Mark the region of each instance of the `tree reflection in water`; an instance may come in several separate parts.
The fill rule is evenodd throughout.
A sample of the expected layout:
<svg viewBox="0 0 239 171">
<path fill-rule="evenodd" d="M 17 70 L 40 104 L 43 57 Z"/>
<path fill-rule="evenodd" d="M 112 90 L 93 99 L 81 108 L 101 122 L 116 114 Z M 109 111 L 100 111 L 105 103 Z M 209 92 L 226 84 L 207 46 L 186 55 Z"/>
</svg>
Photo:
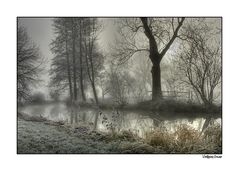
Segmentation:
<svg viewBox="0 0 239 171">
<path fill-rule="evenodd" d="M 71 124 L 79 124 L 84 123 L 92 126 L 92 130 L 97 130 L 105 132 L 113 131 L 114 132 L 124 131 L 124 130 L 133 132 L 141 137 L 144 137 L 145 133 L 152 130 L 157 129 L 166 129 L 172 132 L 180 125 L 185 124 L 190 126 L 197 130 L 201 131 L 203 126 L 205 122 L 205 118 L 179 118 L 174 115 L 176 117 L 171 117 L 174 114 L 168 114 L 170 117 L 166 117 L 166 114 L 156 113 L 141 111 L 132 111 L 118 110 L 113 108 L 110 110 L 101 110 L 97 107 L 85 108 L 78 105 L 67 106 L 63 102 L 58 104 L 36 105 L 30 105 L 23 107 L 19 110 L 23 112 L 28 114 L 46 117 L 48 119 L 56 121 L 64 121 Z M 220 125 L 221 121 L 220 118 L 216 120 Z M 107 122 L 103 121 L 107 119 Z"/>
</svg>

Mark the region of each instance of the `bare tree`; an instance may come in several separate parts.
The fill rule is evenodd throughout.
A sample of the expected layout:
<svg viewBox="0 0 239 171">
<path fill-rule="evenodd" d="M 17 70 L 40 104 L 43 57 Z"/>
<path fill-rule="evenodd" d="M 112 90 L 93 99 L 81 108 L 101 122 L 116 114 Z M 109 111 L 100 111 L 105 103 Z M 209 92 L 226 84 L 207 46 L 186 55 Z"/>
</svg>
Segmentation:
<svg viewBox="0 0 239 171">
<path fill-rule="evenodd" d="M 24 27 L 20 26 L 17 30 L 17 89 L 18 101 L 27 100 L 31 93 L 30 91 L 30 87 L 31 85 L 35 85 L 40 81 L 38 77 L 41 70 L 43 70 L 39 67 L 41 66 L 43 62 L 43 58 L 41 58 L 40 54 L 39 49 L 30 39 Z"/>
<path fill-rule="evenodd" d="M 183 23 L 185 18 L 169 18 L 158 19 L 152 18 L 140 18 L 140 20 L 136 18 L 130 19 L 124 19 L 120 24 L 120 28 L 119 33 L 121 34 L 121 38 L 118 41 L 115 50 L 117 51 L 115 56 L 119 57 L 119 62 L 122 63 L 126 61 L 136 53 L 141 52 L 145 52 L 145 51 L 149 53 L 149 57 L 152 63 L 152 67 L 151 71 L 152 77 L 152 100 L 156 100 L 162 98 L 161 79 L 161 73 L 160 64 L 163 58 L 172 45 L 174 41 L 178 36 L 179 29 L 180 29 Z M 149 40 L 147 45 L 139 43 L 139 39 L 144 35 Z"/>
<path fill-rule="evenodd" d="M 77 65 L 76 58 L 76 35 L 77 37 L 76 30 L 76 22 L 74 18 L 71 18 L 71 32 L 72 46 L 72 50 L 73 66 L 73 79 L 74 95 L 74 100 L 77 101 L 77 87 L 76 68 L 77 68 L 76 65 Z"/>
<path fill-rule="evenodd" d="M 207 106 L 212 105 L 215 98 L 215 94 L 214 90 L 221 82 L 221 56 L 220 33 L 213 32 L 213 31 L 205 22 L 201 22 L 201 26 L 196 28 L 191 25 L 188 26 L 186 30 L 187 34 L 185 37 L 187 41 L 183 46 L 183 50 L 179 55 L 177 62 L 179 71 L 181 71 L 185 76 L 182 81 L 188 85 L 190 85 L 193 89 L 199 96 L 203 103 Z M 214 38 L 216 35 L 216 39 Z"/>
<path fill-rule="evenodd" d="M 134 66 L 134 70 L 133 71 L 135 79 L 135 83 L 133 91 L 135 99 L 139 102 L 141 101 L 148 100 L 149 98 L 150 91 L 152 87 L 152 78 L 150 72 L 150 70 L 152 66 L 151 62 L 149 58 L 145 58 L 145 55 L 144 57 L 143 54 L 134 59 L 135 63 L 136 62 Z"/>
<path fill-rule="evenodd" d="M 84 70 L 83 72 L 84 67 L 83 60 L 83 35 L 82 34 L 83 30 L 82 32 L 84 25 L 83 26 L 84 22 L 84 18 L 80 18 L 77 20 L 78 24 L 79 40 L 79 64 L 80 70 L 79 79 L 80 89 L 82 97 L 82 99 L 85 103 L 86 99 L 86 97 L 84 87 L 84 76 L 83 74 Z"/>
<path fill-rule="evenodd" d="M 55 101 L 59 101 L 60 94 L 59 91 L 53 90 L 51 90 L 49 94 L 51 99 Z"/>
<path fill-rule="evenodd" d="M 84 42 L 85 56 L 87 72 L 88 76 L 92 89 L 96 104 L 98 105 L 99 101 L 98 102 L 98 97 L 96 89 L 96 78 L 99 74 L 99 70 L 102 68 L 103 64 L 103 56 L 100 52 L 96 42 L 98 35 L 100 27 L 97 24 L 96 18 L 92 18 L 92 19 L 85 20 L 84 25 L 85 25 L 84 34 L 85 34 L 84 38 Z"/>
<path fill-rule="evenodd" d="M 108 79 L 108 74 L 105 70 L 101 72 L 100 71 L 99 80 L 99 85 L 101 89 L 101 93 L 102 101 L 104 101 L 105 95 L 109 93 L 109 86 L 107 85 Z"/>
<path fill-rule="evenodd" d="M 55 55 L 52 61 L 50 73 L 51 77 L 50 87 L 56 89 L 53 91 L 59 91 L 57 92 L 63 91 L 68 87 L 69 87 L 69 91 L 70 99 L 73 100 L 72 76 L 72 72 L 73 72 L 71 68 L 72 64 L 70 54 L 70 46 L 71 44 L 69 30 L 70 24 L 69 19 L 65 18 L 57 18 L 55 19 L 54 20 L 54 24 L 53 24 L 56 37 L 52 42 L 51 45 L 51 50 Z"/>
<path fill-rule="evenodd" d="M 111 67 L 110 70 L 108 74 L 108 84 L 107 86 L 109 90 L 109 94 L 113 99 L 116 104 L 123 106 L 127 104 L 131 99 L 129 98 L 131 97 L 137 93 L 134 89 L 136 89 L 135 86 L 135 78 L 131 76 L 127 70 L 125 69 L 120 68 L 117 66 L 113 65 L 109 66 Z"/>
</svg>

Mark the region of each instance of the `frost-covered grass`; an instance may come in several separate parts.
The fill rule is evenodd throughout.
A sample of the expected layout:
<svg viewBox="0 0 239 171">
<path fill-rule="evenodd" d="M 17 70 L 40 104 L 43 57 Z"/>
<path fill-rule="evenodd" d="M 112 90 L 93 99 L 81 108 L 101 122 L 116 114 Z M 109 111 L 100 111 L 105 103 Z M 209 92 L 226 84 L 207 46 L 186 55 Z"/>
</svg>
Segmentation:
<svg viewBox="0 0 239 171">
<path fill-rule="evenodd" d="M 221 127 L 216 125 L 208 128 L 203 134 L 185 125 L 181 125 L 174 133 L 170 133 L 162 129 L 158 129 L 148 132 L 145 139 L 140 138 L 131 132 L 126 131 L 118 133 L 105 133 L 93 131 L 89 126 L 82 123 L 74 126 L 50 121 L 37 117 L 28 117 L 24 115 L 23 116 L 19 115 L 18 120 L 18 147 L 17 152 L 20 154 L 25 154 L 42 153 L 47 154 L 51 153 L 70 154 L 74 153 L 81 154 L 85 153 L 88 154 L 92 153 L 96 154 L 101 153 L 175 153 L 192 153 L 196 154 L 215 153 L 221 153 Z"/>
<path fill-rule="evenodd" d="M 158 153 L 162 152 L 159 148 L 154 148 L 147 144 L 142 141 L 136 141 L 127 135 L 123 135 L 111 136 L 110 134 L 106 134 L 89 131 L 87 127 L 82 127 L 72 128 L 68 126 L 63 126 L 47 124 L 44 122 L 26 121 L 22 119 L 18 119 L 18 147 L 17 152 L 20 154 L 31 153 L 59 153 L 63 154 L 68 153 L 106 153 Z"/>
<path fill-rule="evenodd" d="M 77 138 L 79 137 L 72 136 L 68 133 L 62 128 L 58 126 L 48 125 L 44 123 L 40 122 L 24 121 L 26 120 L 19 119 L 18 122 L 18 153 L 98 153 L 102 152 L 104 146 L 100 149 L 95 148 L 96 143 L 94 141 L 90 141 L 83 137 L 81 138 Z"/>
</svg>

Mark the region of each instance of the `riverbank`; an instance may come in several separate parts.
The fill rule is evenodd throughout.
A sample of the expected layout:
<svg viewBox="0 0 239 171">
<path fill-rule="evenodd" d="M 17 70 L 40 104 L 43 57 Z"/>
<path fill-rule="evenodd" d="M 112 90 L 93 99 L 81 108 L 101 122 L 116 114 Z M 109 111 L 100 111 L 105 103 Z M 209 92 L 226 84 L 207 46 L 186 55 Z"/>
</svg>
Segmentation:
<svg viewBox="0 0 239 171">
<path fill-rule="evenodd" d="M 117 154 L 126 153 L 165 153 L 159 148 L 155 148 L 145 143 L 141 140 L 125 132 L 119 135 L 112 135 L 104 133 L 100 133 L 93 131 L 92 132 L 88 126 L 73 126 L 65 125 L 56 122 L 48 121 L 39 117 L 33 117 L 23 116 L 26 118 L 18 117 L 18 135 L 17 150 L 18 154 L 40 154 L 38 153 L 47 154 L 101 154 L 108 153 L 112 154 L 117 153 Z"/>
<path fill-rule="evenodd" d="M 140 138 L 132 133 L 126 131 L 119 133 L 107 133 L 92 131 L 92 129 L 89 125 L 82 123 L 75 125 L 70 125 L 63 122 L 58 122 L 50 121 L 42 117 L 36 116 L 31 116 L 24 114 L 18 113 L 18 119 L 17 150 L 18 154 L 106 154 L 126 154 L 130 153 L 137 154 L 166 154 L 174 153 L 185 154 L 213 154 L 211 153 L 218 154 L 222 153 L 221 138 L 221 127 L 217 125 L 210 127 L 202 134 L 185 125 L 179 127 L 174 134 L 170 134 L 162 128 L 152 131 L 147 134 L 145 139 Z"/>
<path fill-rule="evenodd" d="M 18 118 L 17 150 L 18 154 L 106 154 L 129 154 L 133 153 L 148 154 L 156 153 L 157 154 L 173 153 L 188 154 L 186 153 L 201 154 L 211 153 L 220 154 L 221 152 L 221 129 L 217 127 L 217 128 L 210 129 L 202 135 L 194 130 L 188 128 L 183 125 L 177 130 L 176 134 L 170 134 L 161 130 L 156 130 L 152 132 L 149 132 L 146 139 L 142 139 L 129 132 L 114 133 L 105 133 L 93 131 L 88 125 L 81 124 L 77 125 L 70 125 L 60 122 L 53 122 L 41 117 L 33 117 L 19 113 Z"/>
<path fill-rule="evenodd" d="M 157 113 L 158 111 L 162 115 L 163 112 L 168 114 L 172 114 L 177 116 L 178 117 L 185 117 L 189 118 L 194 117 L 202 117 L 221 118 L 222 116 L 222 106 L 220 105 L 211 105 L 210 107 L 206 107 L 206 106 L 202 104 L 198 104 L 190 102 L 186 102 L 174 100 L 170 100 L 164 99 L 163 100 L 155 101 L 150 101 L 152 100 L 140 102 L 136 104 L 131 104 L 119 105 L 107 103 L 101 103 L 99 104 L 99 108 L 104 110 L 111 109 L 112 109 L 112 105 L 115 109 L 130 111 L 137 111 L 135 110 L 142 111 L 152 111 Z M 96 105 L 89 103 L 80 103 L 80 106 L 83 107 L 89 108 Z"/>
</svg>

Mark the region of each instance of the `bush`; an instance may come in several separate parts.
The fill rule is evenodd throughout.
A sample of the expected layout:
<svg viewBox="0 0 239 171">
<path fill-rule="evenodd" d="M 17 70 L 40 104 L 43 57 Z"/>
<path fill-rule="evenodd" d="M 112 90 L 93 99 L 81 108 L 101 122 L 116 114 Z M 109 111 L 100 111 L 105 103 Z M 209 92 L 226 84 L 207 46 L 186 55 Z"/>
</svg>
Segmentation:
<svg viewBox="0 0 239 171">
<path fill-rule="evenodd" d="M 141 102 L 130 108 L 135 108 L 143 110 L 151 110 L 159 112 L 163 112 L 180 113 L 202 113 L 207 114 L 205 113 L 210 113 L 221 114 L 221 106 L 219 106 L 213 105 L 209 107 L 205 107 L 205 105 L 178 101 L 170 99 L 162 99 L 164 100 L 152 101 L 147 101 Z"/>
<path fill-rule="evenodd" d="M 33 103 L 41 103 L 45 102 L 45 97 L 43 93 L 39 92 L 34 94 L 33 94 L 30 99 L 30 102 Z"/>
</svg>

